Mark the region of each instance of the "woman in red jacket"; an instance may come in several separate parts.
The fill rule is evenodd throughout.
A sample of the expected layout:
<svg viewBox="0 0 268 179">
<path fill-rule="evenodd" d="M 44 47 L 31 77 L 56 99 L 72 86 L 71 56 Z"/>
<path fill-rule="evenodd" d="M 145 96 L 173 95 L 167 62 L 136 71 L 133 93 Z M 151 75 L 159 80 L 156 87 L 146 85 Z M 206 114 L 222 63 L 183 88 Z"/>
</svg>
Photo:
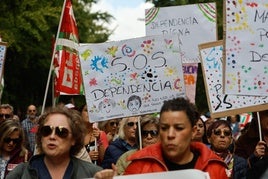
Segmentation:
<svg viewBox="0 0 268 179">
<path fill-rule="evenodd" d="M 130 165 L 126 169 L 124 174 L 136 174 L 156 172 L 189 169 L 197 169 L 208 173 L 211 179 L 226 179 L 227 177 L 225 170 L 226 166 L 224 162 L 205 145 L 199 142 L 192 142 L 192 137 L 196 130 L 196 126 L 194 124 L 196 118 L 195 113 L 196 109 L 194 105 L 184 98 L 177 98 L 169 101 L 165 101 L 160 112 L 160 140 L 161 142 L 145 148 L 131 155 L 128 159 L 132 161 Z"/>
</svg>

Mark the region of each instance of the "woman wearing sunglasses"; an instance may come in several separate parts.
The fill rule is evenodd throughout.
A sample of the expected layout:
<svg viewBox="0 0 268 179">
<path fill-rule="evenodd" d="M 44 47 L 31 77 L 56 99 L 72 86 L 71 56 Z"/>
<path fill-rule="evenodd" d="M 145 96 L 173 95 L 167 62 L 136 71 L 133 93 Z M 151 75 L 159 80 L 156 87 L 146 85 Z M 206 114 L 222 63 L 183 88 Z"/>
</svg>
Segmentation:
<svg viewBox="0 0 268 179">
<path fill-rule="evenodd" d="M 144 115 L 146 116 L 142 116 L 140 120 L 141 130 L 141 145 L 143 146 L 139 146 L 140 145 L 139 136 L 139 130 L 136 130 L 136 142 L 139 147 L 139 148 L 143 148 L 156 143 L 159 141 L 159 130 L 158 132 L 159 126 L 159 120 L 156 116 L 152 115 Z M 128 157 L 137 151 L 137 149 L 133 149 L 121 155 L 116 164 L 118 175 L 122 175 L 127 167 L 127 166 L 132 162 L 127 160 Z"/>
<path fill-rule="evenodd" d="M 102 168 L 98 166 L 93 164 L 74 157 L 84 146 L 84 142 L 85 126 L 83 125 L 83 121 L 80 114 L 77 113 L 77 111 L 64 108 L 56 107 L 58 108 L 53 108 L 48 112 L 42 115 L 39 120 L 39 127 L 36 136 L 37 148 L 40 154 L 36 155 L 31 158 L 29 162 L 23 164 L 16 167 L 7 177 L 11 179 L 17 178 L 26 179 L 37 178 L 41 179 L 54 178 L 89 178 L 94 176 L 98 171 L 102 170 Z"/>
<path fill-rule="evenodd" d="M 136 135 L 135 135 L 137 127 L 138 121 L 138 117 L 129 117 L 127 118 L 123 118 L 120 122 L 118 135 L 120 136 L 108 146 L 106 150 L 104 155 L 104 159 L 102 163 L 102 167 L 107 169 L 111 169 L 112 168 L 112 164 L 116 164 L 117 161 L 120 156 L 124 153 L 130 150 L 135 149 L 137 148 L 136 141 Z"/>
<path fill-rule="evenodd" d="M 208 140 L 211 145 L 211 150 L 215 153 L 220 157 L 221 157 L 228 167 L 226 171 L 227 175 L 229 178 L 238 179 L 244 179 L 246 178 L 247 166 L 247 161 L 243 158 L 233 154 L 229 149 L 229 148 L 233 141 L 232 132 L 231 126 L 230 126 L 228 121 L 222 120 L 217 120 L 210 125 L 207 131 L 207 134 Z"/>
<path fill-rule="evenodd" d="M 0 178 L 2 179 L 20 163 L 25 162 L 27 162 L 30 156 L 30 155 L 27 149 L 25 148 L 24 143 L 25 143 L 23 130 L 18 122 L 17 122 L 12 119 L 6 119 L 1 123 L 0 128 Z"/>
</svg>

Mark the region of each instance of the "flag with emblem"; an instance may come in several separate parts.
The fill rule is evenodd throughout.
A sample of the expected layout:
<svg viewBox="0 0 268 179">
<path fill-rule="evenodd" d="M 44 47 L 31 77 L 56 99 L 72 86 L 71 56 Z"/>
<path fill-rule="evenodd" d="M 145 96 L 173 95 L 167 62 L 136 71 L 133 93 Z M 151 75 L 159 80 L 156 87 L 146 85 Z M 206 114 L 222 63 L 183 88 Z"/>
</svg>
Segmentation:
<svg viewBox="0 0 268 179">
<path fill-rule="evenodd" d="M 55 98 L 61 94 L 73 95 L 80 94 L 81 92 L 82 81 L 81 74 L 80 63 L 77 48 L 78 50 L 79 41 L 78 30 L 76 22 L 73 11 L 71 0 L 66 0 L 60 25 L 60 30 L 56 39 L 56 46 L 54 60 L 54 70 L 55 74 L 54 81 L 54 90 Z"/>
</svg>

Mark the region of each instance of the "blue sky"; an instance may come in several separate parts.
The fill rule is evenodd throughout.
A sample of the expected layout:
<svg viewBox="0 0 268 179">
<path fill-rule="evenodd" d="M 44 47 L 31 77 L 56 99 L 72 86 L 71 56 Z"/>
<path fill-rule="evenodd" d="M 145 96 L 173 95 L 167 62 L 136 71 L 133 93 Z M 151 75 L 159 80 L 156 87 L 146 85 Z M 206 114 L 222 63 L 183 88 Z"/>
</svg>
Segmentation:
<svg viewBox="0 0 268 179">
<path fill-rule="evenodd" d="M 108 26 L 111 30 L 115 29 L 113 36 L 112 34 L 109 40 L 113 41 L 116 40 L 121 40 L 145 36 L 145 26 L 144 21 L 138 20 L 144 18 L 145 10 L 153 6 L 149 3 L 145 3 L 145 0 L 99 0 L 97 4 L 93 6 L 93 10 L 97 11 L 98 10 L 103 12 L 107 12 L 115 17 L 115 21 L 114 19 Z"/>
<path fill-rule="evenodd" d="M 113 6 L 122 7 L 136 7 L 140 5 L 140 4 L 145 2 L 145 0 L 109 0 L 109 3 L 115 5 Z"/>
</svg>

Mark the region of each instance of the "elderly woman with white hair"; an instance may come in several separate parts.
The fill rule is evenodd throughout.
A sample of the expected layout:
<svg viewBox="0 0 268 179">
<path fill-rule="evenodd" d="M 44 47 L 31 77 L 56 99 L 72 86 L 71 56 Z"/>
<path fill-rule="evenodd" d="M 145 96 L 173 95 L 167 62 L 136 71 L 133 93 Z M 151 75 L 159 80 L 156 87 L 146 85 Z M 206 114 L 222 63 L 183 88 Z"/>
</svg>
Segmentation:
<svg viewBox="0 0 268 179">
<path fill-rule="evenodd" d="M 107 168 L 112 168 L 112 164 L 116 164 L 117 161 L 120 156 L 124 153 L 130 150 L 135 149 L 137 148 L 136 139 L 136 135 L 135 135 L 138 125 L 138 117 L 130 117 L 126 118 L 123 118 L 120 123 L 118 135 L 119 135 L 119 137 L 109 145 L 105 152 L 103 161 L 102 162 L 101 166 L 104 168 L 109 169 Z"/>
</svg>

